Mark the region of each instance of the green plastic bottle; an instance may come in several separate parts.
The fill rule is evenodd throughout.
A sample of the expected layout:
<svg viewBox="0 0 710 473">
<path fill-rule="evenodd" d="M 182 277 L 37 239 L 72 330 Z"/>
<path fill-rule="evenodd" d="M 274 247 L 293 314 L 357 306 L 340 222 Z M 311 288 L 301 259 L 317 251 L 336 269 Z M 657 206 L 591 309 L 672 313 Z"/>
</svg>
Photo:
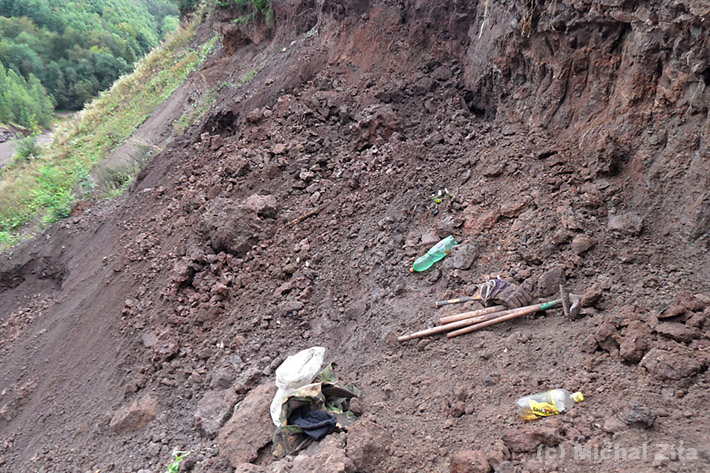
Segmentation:
<svg viewBox="0 0 710 473">
<path fill-rule="evenodd" d="M 427 270 L 436 262 L 444 258 L 449 253 L 451 248 L 459 243 L 452 236 L 448 236 L 435 245 L 424 255 L 415 260 L 411 269 L 410 272 L 419 272 Z"/>
</svg>

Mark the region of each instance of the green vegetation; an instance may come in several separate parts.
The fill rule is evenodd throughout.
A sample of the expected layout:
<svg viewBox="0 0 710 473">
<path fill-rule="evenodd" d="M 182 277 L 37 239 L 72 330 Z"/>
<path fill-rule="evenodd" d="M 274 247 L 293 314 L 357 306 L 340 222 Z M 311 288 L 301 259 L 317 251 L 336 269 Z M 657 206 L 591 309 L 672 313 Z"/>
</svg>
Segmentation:
<svg viewBox="0 0 710 473">
<path fill-rule="evenodd" d="M 192 452 L 177 451 L 173 452 L 174 459 L 167 468 L 166 473 L 178 473 L 180 464 L 184 458 L 188 456 Z"/>
<path fill-rule="evenodd" d="M 12 70 L 7 71 L 0 61 L 0 123 L 14 123 L 29 129 L 36 130 L 40 127 L 47 126 L 52 118 L 53 104 L 39 80 L 31 73 L 27 80 Z"/>
<path fill-rule="evenodd" d="M 192 102 L 190 106 L 173 125 L 173 129 L 176 133 L 181 134 L 191 125 L 196 122 L 216 103 L 218 96 L 217 92 L 214 88 L 208 87 L 205 80 L 203 87 L 203 92 Z"/>
<path fill-rule="evenodd" d="M 16 242 L 19 228 L 31 222 L 40 225 L 48 224 L 68 216 L 75 198 L 74 189 L 96 187 L 89 175 L 91 169 L 127 138 L 204 60 L 219 37 L 214 37 L 201 48 L 194 50 L 187 46 L 194 35 L 194 26 L 170 35 L 162 47 L 156 49 L 138 63 L 135 72 L 118 80 L 109 91 L 103 93 L 74 118 L 56 128 L 53 145 L 29 161 L 17 161 L 0 171 L 0 249 Z M 118 188 L 124 188 L 136 171 L 128 177 L 116 176 L 112 177 Z"/>
<path fill-rule="evenodd" d="M 176 29 L 179 23 L 177 7 L 169 0 L 87 0 L 82 2 L 61 0 L 0 0 L 0 108 L 0 122 L 12 122 L 28 128 L 48 125 L 53 107 L 62 110 L 78 110 L 100 91 L 108 89 L 117 78 L 131 70 L 134 63 L 158 44 L 166 34 Z"/>
<path fill-rule="evenodd" d="M 242 24 L 250 22 L 259 16 L 263 16 L 265 21 L 268 26 L 273 27 L 274 23 L 274 15 L 271 3 L 271 0 L 216 0 L 216 5 L 225 8 L 233 6 L 245 7 L 251 5 L 251 12 L 234 20 L 235 23 Z"/>
<path fill-rule="evenodd" d="M 35 132 L 23 138 L 16 140 L 17 146 L 15 150 L 15 154 L 14 159 L 21 161 L 28 161 L 39 155 L 41 151 L 37 144 L 37 140 L 39 136 L 40 132 Z"/>
</svg>

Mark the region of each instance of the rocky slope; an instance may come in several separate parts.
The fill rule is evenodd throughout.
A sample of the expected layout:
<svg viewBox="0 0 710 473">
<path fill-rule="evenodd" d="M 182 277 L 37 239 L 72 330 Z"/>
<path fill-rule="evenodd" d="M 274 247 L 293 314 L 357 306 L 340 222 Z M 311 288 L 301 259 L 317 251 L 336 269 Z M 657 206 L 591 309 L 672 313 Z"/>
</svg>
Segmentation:
<svg viewBox="0 0 710 473">
<path fill-rule="evenodd" d="M 221 95 L 207 118 L 154 157 L 124 196 L 50 228 L 41 237 L 1 256 L 0 317 L 0 471 L 163 471 L 174 448 L 193 451 L 180 471 L 457 471 L 706 471 L 710 462 L 707 444 L 709 275 L 710 164 L 707 138 L 710 70 L 707 42 L 710 7 L 699 1 L 584 1 L 528 2 L 308 1 L 272 0 L 275 24 L 234 22 L 246 10 L 220 8 L 201 29 L 203 39 L 220 29 L 223 47 L 199 72 Z M 275 369 L 286 356 L 313 345 L 324 346 L 342 378 L 361 388 L 360 419 L 347 433 L 334 434 L 295 457 L 277 461 L 269 453 L 273 425 L 268 417 Z M 582 316 L 571 321 L 556 310 L 450 340 L 440 336 L 399 344 L 395 336 L 425 327 L 463 307 L 432 308 L 435 300 L 469 293 L 493 274 L 532 284 L 540 301 L 553 297 L 560 282 L 586 297 Z M 516 397 L 553 387 L 583 390 L 587 399 L 568 414 L 526 424 L 516 418 L 513 406 Z M 449 233 L 462 242 L 443 263 L 420 275 L 407 271 L 415 256 Z"/>
</svg>

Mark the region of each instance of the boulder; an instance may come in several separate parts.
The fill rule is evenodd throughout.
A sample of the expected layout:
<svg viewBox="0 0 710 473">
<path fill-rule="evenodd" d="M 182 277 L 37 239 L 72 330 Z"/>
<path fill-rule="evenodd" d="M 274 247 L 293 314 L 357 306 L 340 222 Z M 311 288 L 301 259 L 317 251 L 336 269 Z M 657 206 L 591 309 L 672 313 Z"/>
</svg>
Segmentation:
<svg viewBox="0 0 710 473">
<path fill-rule="evenodd" d="M 219 433 L 218 440 L 221 456 L 229 461 L 231 465 L 235 467 L 243 463 L 252 462 L 257 459 L 259 450 L 265 447 L 271 442 L 274 426 L 270 416 L 269 407 L 276 392 L 276 385 L 272 382 L 267 382 L 252 390 L 242 402 L 238 404 L 232 416 Z"/>
<path fill-rule="evenodd" d="M 201 219 L 201 231 L 215 252 L 224 251 L 240 257 L 245 255 L 260 239 L 260 229 L 261 221 L 255 212 L 224 198 L 216 198 L 207 205 Z"/>
<path fill-rule="evenodd" d="M 647 369 L 649 373 L 662 380 L 678 380 L 693 376 L 703 370 L 704 366 L 703 362 L 695 359 L 689 351 L 682 354 L 659 348 L 652 348 L 643 358 L 640 364 Z"/>
<path fill-rule="evenodd" d="M 194 416 L 195 427 L 201 430 L 209 437 L 214 437 L 225 422 L 228 419 L 237 400 L 237 396 L 233 389 L 229 389 L 208 391 L 198 403 Z"/>
</svg>

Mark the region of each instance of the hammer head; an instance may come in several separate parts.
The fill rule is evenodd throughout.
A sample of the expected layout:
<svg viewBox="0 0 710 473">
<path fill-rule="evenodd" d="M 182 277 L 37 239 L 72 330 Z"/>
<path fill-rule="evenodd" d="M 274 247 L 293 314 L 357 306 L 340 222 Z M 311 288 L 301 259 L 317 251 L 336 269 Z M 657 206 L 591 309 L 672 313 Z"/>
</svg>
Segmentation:
<svg viewBox="0 0 710 473">
<path fill-rule="evenodd" d="M 565 316 L 573 319 L 577 317 L 579 314 L 581 306 L 581 296 L 569 293 L 564 286 L 565 285 L 560 285 L 560 296 L 562 301 L 562 305 Z"/>
</svg>

